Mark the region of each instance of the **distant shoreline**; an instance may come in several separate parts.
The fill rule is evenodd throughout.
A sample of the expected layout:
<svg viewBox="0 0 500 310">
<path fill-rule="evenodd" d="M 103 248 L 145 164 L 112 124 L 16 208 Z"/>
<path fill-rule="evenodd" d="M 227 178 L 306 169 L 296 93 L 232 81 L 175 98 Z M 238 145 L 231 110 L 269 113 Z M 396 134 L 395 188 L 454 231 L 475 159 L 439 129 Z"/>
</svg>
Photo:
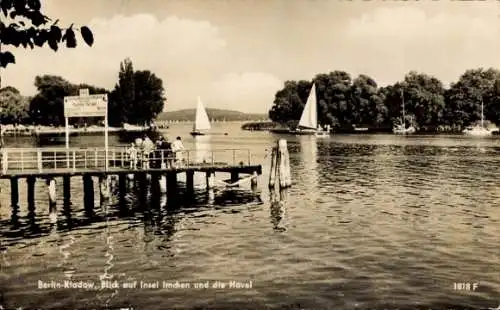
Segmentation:
<svg viewBox="0 0 500 310">
<path fill-rule="evenodd" d="M 66 130 L 65 127 L 40 126 L 32 125 L 26 125 L 20 124 L 16 126 L 10 124 L 8 125 L 2 125 L 1 129 L 0 136 L 35 136 L 54 135 L 58 135 L 65 134 Z M 101 126 L 91 126 L 83 128 L 79 127 L 80 128 L 69 127 L 69 133 L 73 135 L 78 134 L 83 135 L 88 134 L 105 133 L 105 127 Z M 144 132 L 152 129 L 149 127 L 134 126 L 130 128 L 118 127 L 112 127 L 108 127 L 108 133 Z"/>
</svg>

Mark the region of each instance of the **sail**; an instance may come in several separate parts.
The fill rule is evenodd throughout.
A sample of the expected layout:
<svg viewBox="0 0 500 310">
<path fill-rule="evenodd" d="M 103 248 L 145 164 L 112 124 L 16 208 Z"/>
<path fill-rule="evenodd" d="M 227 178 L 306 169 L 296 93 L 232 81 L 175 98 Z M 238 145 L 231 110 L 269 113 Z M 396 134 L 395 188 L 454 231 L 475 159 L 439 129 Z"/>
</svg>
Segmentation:
<svg viewBox="0 0 500 310">
<path fill-rule="evenodd" d="M 314 82 L 313 84 L 310 93 L 303 111 L 298 126 L 313 129 L 317 129 L 317 109 L 316 88 Z"/>
<path fill-rule="evenodd" d="M 196 111 L 195 122 L 193 126 L 193 131 L 209 130 L 211 127 L 209 119 L 204 106 L 199 96 L 198 98 L 198 102 Z"/>
</svg>

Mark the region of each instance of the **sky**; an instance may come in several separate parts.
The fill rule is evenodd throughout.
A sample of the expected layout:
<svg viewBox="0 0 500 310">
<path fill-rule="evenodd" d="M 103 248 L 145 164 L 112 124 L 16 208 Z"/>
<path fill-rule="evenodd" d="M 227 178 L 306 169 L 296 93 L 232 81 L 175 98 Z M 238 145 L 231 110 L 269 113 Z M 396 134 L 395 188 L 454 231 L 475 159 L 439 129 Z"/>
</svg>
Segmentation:
<svg viewBox="0 0 500 310">
<path fill-rule="evenodd" d="M 206 107 L 230 109 L 253 113 L 266 113 L 272 105 L 275 93 L 282 88 L 285 80 L 312 79 L 316 74 L 345 69 L 354 77 L 360 74 L 368 74 L 382 86 L 401 80 L 408 71 L 414 70 L 432 75 L 442 80 L 446 85 L 457 80 L 466 69 L 482 67 L 500 67 L 500 1 L 416 0 L 412 1 L 356 0 L 76 0 L 45 0 L 42 8 L 45 14 L 59 20 L 59 25 L 86 25 L 93 29 L 95 44 L 88 48 L 80 38 L 77 49 L 62 48 L 57 53 L 47 48 L 29 50 L 6 48 L 16 55 L 16 63 L 1 71 L 3 86 L 14 86 L 27 96 L 37 93 L 33 83 L 36 75 L 48 74 L 59 75 L 73 83 L 87 83 L 112 90 L 117 81 L 120 62 L 128 57 L 132 60 L 136 70 L 149 70 L 163 80 L 167 98 L 166 111 L 195 107 L 199 95 Z"/>
</svg>

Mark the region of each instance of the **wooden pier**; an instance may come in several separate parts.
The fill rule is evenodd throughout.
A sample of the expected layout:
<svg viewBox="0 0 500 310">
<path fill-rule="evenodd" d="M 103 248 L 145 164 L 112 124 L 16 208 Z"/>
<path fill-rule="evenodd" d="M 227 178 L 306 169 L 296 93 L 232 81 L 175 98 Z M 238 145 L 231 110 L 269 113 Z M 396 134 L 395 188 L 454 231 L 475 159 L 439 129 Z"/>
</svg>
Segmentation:
<svg viewBox="0 0 500 310">
<path fill-rule="evenodd" d="M 182 152 L 182 162 L 175 162 L 175 155 L 164 150 L 152 152 L 147 160 L 139 157 L 139 168 L 131 168 L 129 155 L 124 147 L 106 149 L 102 148 L 41 148 L 37 149 L 15 148 L 1 148 L 0 173 L 0 179 L 6 179 L 10 180 L 12 206 L 17 206 L 19 202 L 19 179 L 26 178 L 28 205 L 34 204 L 35 184 L 37 180 L 45 180 L 49 197 L 50 205 L 55 204 L 56 198 L 56 178 L 62 178 L 63 186 L 63 194 L 65 203 L 70 202 L 71 177 L 83 177 L 84 206 L 86 210 L 94 208 L 94 180 L 97 178 L 102 200 L 110 197 L 110 177 L 117 179 L 119 196 L 120 201 L 124 201 L 127 190 L 127 181 L 133 178 L 142 189 L 146 190 L 147 179 L 151 184 L 151 191 L 155 191 L 159 194 L 173 195 L 177 194 L 177 174 L 186 173 L 186 189 L 188 194 L 194 190 L 194 173 L 201 173 L 205 174 L 207 189 L 215 187 L 215 173 L 226 173 L 231 176 L 224 184 L 231 187 L 239 186 L 240 175 L 245 175 L 251 182 L 252 187 L 257 186 L 257 176 L 263 174 L 261 165 L 253 164 L 250 150 L 242 149 L 186 150 Z M 149 166 L 143 164 L 147 162 Z"/>
</svg>

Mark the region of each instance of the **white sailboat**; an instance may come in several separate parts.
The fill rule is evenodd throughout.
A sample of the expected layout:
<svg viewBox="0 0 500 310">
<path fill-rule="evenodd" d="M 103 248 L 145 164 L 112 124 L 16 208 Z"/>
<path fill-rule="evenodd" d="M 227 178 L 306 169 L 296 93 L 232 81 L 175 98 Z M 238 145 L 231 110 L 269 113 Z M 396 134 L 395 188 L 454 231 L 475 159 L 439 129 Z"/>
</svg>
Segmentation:
<svg viewBox="0 0 500 310">
<path fill-rule="evenodd" d="M 493 135 L 494 132 L 498 132 L 498 128 L 486 128 L 484 125 L 484 106 L 483 99 L 481 99 L 481 121 L 480 125 L 470 126 L 464 129 L 463 132 L 465 135 L 476 136 L 489 136 Z"/>
<path fill-rule="evenodd" d="M 196 136 L 205 135 L 205 132 L 211 129 L 211 124 L 204 106 L 202 102 L 200 97 L 198 97 L 198 101 L 196 111 L 195 119 L 192 132 L 190 133 L 192 136 Z"/>
<path fill-rule="evenodd" d="M 315 82 L 312 86 L 307 101 L 296 129 L 292 130 L 286 129 L 285 130 L 281 129 L 272 130 L 273 132 L 280 133 L 289 133 L 303 135 L 315 135 L 319 137 L 324 137 L 329 136 L 329 125 L 326 131 L 321 128 L 318 124 L 317 116 L 317 102 Z"/>
<path fill-rule="evenodd" d="M 393 129 L 393 133 L 396 134 L 412 134 L 416 132 L 416 130 L 411 124 L 407 129 L 406 125 L 405 106 L 404 95 L 403 90 L 401 90 L 401 94 L 403 107 L 402 114 L 402 121 L 400 124 L 394 125 Z"/>
</svg>

